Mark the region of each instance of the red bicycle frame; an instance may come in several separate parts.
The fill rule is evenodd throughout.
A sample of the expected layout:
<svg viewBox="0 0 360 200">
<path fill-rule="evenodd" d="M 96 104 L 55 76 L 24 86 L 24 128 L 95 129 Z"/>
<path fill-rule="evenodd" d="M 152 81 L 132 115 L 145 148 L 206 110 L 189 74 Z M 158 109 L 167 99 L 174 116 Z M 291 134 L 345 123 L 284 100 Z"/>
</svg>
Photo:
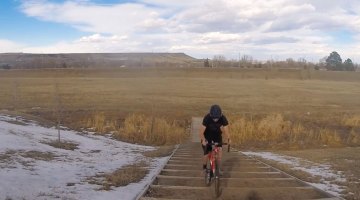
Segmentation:
<svg viewBox="0 0 360 200">
<path fill-rule="evenodd" d="M 212 149 L 212 151 L 208 154 L 208 158 L 210 163 L 210 168 L 214 175 L 215 173 L 216 168 L 215 161 L 217 158 L 219 151 L 219 146 L 218 148 L 219 143 L 210 143 L 212 144 L 208 144 L 211 145 Z M 222 145 L 228 145 L 228 147 L 227 151 L 230 152 L 230 146 L 229 142 L 227 143 L 222 143 Z"/>
<path fill-rule="evenodd" d="M 205 175 L 205 184 L 208 186 L 210 186 L 212 178 L 214 180 L 215 186 L 215 191 L 216 197 L 219 197 L 221 195 L 220 182 L 220 172 L 218 158 L 218 154 L 220 150 L 219 144 L 217 143 L 210 143 L 212 150 L 208 154 L 208 160 L 210 167 L 210 169 L 207 169 L 207 173 Z M 227 145 L 229 143 L 222 143 L 223 145 Z M 229 152 L 229 148 L 228 146 L 228 150 Z"/>
<path fill-rule="evenodd" d="M 212 145 L 212 150 L 208 155 L 210 165 L 210 169 L 213 173 L 211 174 L 215 175 L 215 173 L 216 167 L 215 162 L 217 158 L 219 150 L 219 147 L 216 145 Z"/>
</svg>

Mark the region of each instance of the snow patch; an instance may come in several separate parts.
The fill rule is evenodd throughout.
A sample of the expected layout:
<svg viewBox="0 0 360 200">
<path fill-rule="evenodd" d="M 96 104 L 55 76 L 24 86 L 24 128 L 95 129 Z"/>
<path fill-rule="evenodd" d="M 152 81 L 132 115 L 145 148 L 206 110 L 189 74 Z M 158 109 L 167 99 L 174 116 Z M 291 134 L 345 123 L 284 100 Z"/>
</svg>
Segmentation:
<svg viewBox="0 0 360 200">
<path fill-rule="evenodd" d="M 320 183 L 308 183 L 311 185 L 327 192 L 331 194 L 336 196 L 340 196 L 343 189 L 338 185 L 334 184 L 334 182 L 347 182 L 346 178 L 343 176 L 341 172 L 332 170 L 330 165 L 322 164 L 315 163 L 307 160 L 295 157 L 289 156 L 280 155 L 269 152 L 240 152 L 249 156 L 253 156 L 263 158 L 263 159 L 275 161 L 279 163 L 289 165 L 291 169 L 304 171 L 314 176 L 321 177 Z"/>
<path fill-rule="evenodd" d="M 55 148 L 44 143 L 57 140 L 58 134 L 57 129 L 43 127 L 32 121 L 28 121 L 4 115 L 0 115 L 0 175 L 1 179 L 0 186 L 0 196 L 13 199 L 99 199 L 120 199 L 127 200 L 134 199 L 150 182 L 159 170 L 165 163 L 168 157 L 151 159 L 143 156 L 142 152 L 154 150 L 154 147 L 132 144 L 113 140 L 109 137 L 100 136 L 91 134 L 83 134 L 70 130 L 61 130 L 61 140 L 69 142 L 76 143 L 78 149 L 72 150 L 74 151 Z M 113 188 L 109 191 L 102 191 L 98 190 L 100 186 L 94 185 L 87 183 L 86 179 L 100 173 L 112 172 L 126 165 L 138 163 L 143 160 L 150 160 L 150 171 L 144 179 L 138 183 L 132 183 L 124 187 Z M 29 151 L 36 151 L 44 153 L 50 153 L 55 156 L 50 161 L 40 160 L 35 158 L 23 157 L 20 152 L 26 152 Z"/>
</svg>

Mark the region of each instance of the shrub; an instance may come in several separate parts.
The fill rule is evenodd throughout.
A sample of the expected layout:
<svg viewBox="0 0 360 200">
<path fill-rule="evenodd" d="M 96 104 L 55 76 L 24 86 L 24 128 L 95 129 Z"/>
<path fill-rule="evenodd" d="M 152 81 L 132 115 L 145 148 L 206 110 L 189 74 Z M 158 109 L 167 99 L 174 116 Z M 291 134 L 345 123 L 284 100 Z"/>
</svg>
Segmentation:
<svg viewBox="0 0 360 200">
<path fill-rule="evenodd" d="M 141 114 L 132 114 L 127 116 L 124 122 L 124 126 L 114 134 L 116 138 L 134 143 L 150 144 L 157 145 L 176 144 L 181 142 L 185 139 L 187 135 L 184 128 L 179 125 L 173 121 L 172 122 L 162 118 L 149 117 L 145 115 Z"/>
<path fill-rule="evenodd" d="M 342 121 L 344 125 L 349 127 L 356 128 L 360 128 L 360 117 L 359 115 L 355 115 L 353 116 L 347 116 L 343 117 L 343 120 Z"/>
<path fill-rule="evenodd" d="M 103 112 L 98 112 L 100 113 L 94 113 L 93 116 L 92 116 L 86 120 L 86 127 L 90 128 L 99 133 L 108 133 L 116 130 L 118 126 L 115 120 L 109 119 L 108 120 Z"/>
<path fill-rule="evenodd" d="M 187 136 L 185 128 L 185 124 L 180 124 L 173 121 L 167 120 L 164 118 L 147 116 L 143 114 L 131 114 L 126 117 L 123 123 L 110 117 L 106 117 L 104 113 L 100 112 L 101 113 L 95 113 L 89 118 L 84 121 L 86 127 L 98 133 L 111 133 L 114 138 L 124 141 L 134 143 L 153 145 L 158 145 L 177 144 L 184 140 Z"/>
<path fill-rule="evenodd" d="M 260 148 L 298 149 L 310 147 L 318 148 L 323 146 L 334 147 L 349 145 L 353 146 L 360 145 L 359 122 L 359 117 L 356 116 L 344 119 L 342 123 L 346 126 L 350 127 L 347 132 L 341 125 L 336 130 L 331 123 L 329 127 L 311 126 L 300 120 L 294 122 L 285 119 L 285 117 L 281 114 L 269 114 L 269 115 L 257 117 L 256 119 L 239 116 L 229 116 L 230 126 L 230 134 L 234 145 L 245 148 L 253 147 Z"/>
</svg>

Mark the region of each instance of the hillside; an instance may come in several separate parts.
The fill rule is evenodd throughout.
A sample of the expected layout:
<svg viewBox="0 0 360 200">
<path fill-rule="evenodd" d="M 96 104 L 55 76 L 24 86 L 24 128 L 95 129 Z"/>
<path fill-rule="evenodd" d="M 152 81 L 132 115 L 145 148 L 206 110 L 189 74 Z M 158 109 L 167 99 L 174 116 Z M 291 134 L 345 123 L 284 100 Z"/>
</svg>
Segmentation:
<svg viewBox="0 0 360 200">
<path fill-rule="evenodd" d="M 15 69 L 27 69 L 50 68 L 109 68 L 132 67 L 156 67 L 160 66 L 165 67 L 187 67 L 202 64 L 202 61 L 189 56 L 183 53 L 88 53 L 66 54 L 37 54 L 15 53 L 4 53 L 0 55 L 0 65 L 4 67 Z"/>
</svg>

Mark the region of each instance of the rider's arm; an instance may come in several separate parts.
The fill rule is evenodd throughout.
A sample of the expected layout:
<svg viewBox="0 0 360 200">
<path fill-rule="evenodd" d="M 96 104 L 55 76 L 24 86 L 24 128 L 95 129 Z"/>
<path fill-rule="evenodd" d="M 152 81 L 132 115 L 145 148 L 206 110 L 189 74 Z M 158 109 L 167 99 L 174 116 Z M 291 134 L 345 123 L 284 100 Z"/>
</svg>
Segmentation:
<svg viewBox="0 0 360 200">
<path fill-rule="evenodd" d="M 225 137 L 226 138 L 227 138 L 226 142 L 230 143 L 231 139 L 230 141 L 229 129 L 227 124 L 226 126 L 221 127 L 224 129 L 222 130 Z"/>
<path fill-rule="evenodd" d="M 204 134 L 206 127 L 204 125 L 200 125 L 199 132 L 199 136 L 200 140 L 204 145 L 205 139 Z"/>
</svg>

